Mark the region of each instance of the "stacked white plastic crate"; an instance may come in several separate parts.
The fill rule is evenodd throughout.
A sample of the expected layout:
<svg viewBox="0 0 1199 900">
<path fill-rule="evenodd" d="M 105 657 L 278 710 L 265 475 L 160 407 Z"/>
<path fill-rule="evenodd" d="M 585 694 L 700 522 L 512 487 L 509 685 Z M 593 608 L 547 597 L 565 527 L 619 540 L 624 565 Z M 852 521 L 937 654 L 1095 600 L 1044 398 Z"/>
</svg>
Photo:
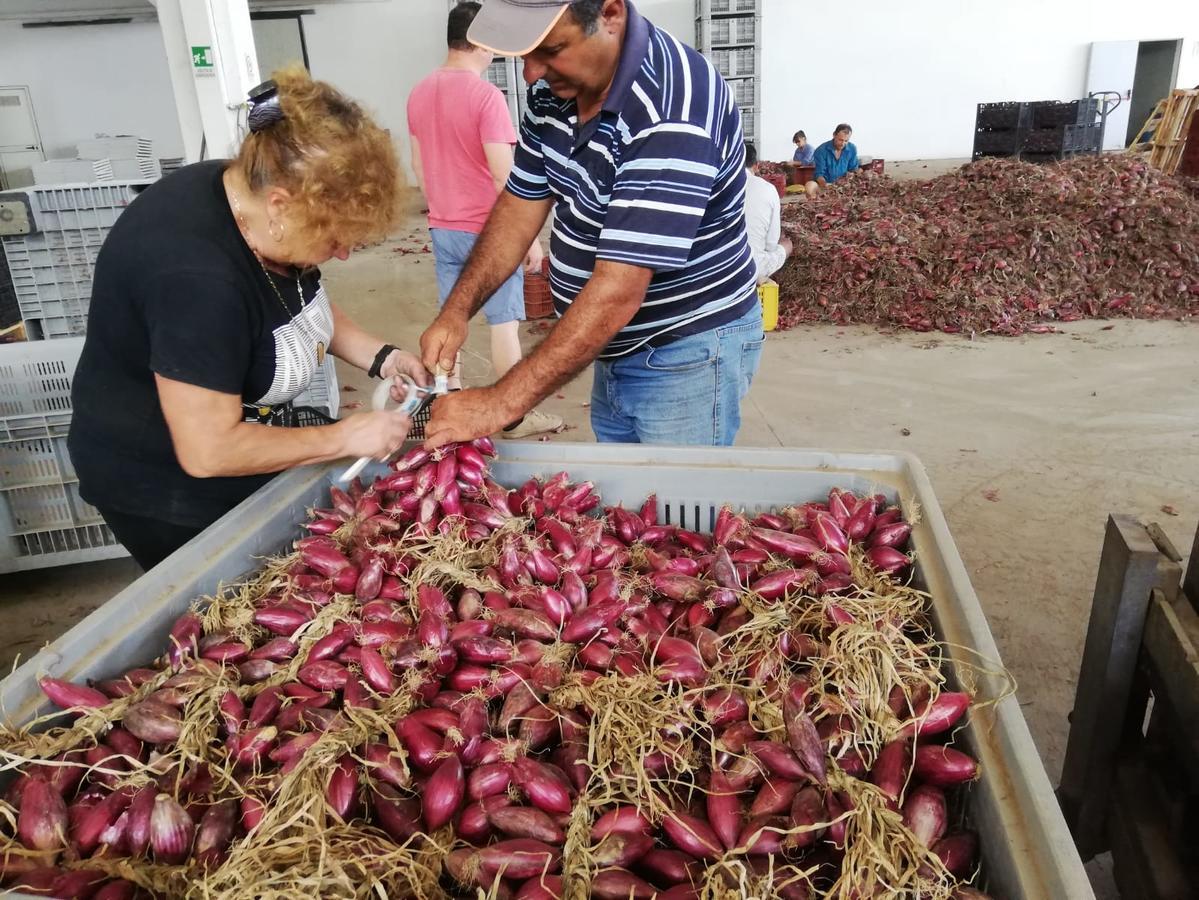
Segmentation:
<svg viewBox="0 0 1199 900">
<path fill-rule="evenodd" d="M 83 338 L 0 345 L 0 573 L 118 557 L 126 554 L 96 510 L 79 497 L 77 478 L 65 442 L 71 418 L 71 379 L 82 348 Z"/>
<path fill-rule="evenodd" d="M 759 139 L 760 75 L 762 70 L 761 51 L 761 0 L 696 0 L 696 37 L 698 49 L 711 59 L 718 71 L 725 77 L 733 91 L 735 100 L 742 113 L 743 128 L 746 140 L 756 143 Z"/>
<path fill-rule="evenodd" d="M 145 184 L 141 181 L 35 186 L 0 196 L 0 235 L 29 342 L 0 346 L 0 573 L 123 556 L 125 552 L 95 509 L 81 499 L 66 443 L 71 417 L 71 382 L 82 349 L 96 259 L 112 225 Z"/>
</svg>

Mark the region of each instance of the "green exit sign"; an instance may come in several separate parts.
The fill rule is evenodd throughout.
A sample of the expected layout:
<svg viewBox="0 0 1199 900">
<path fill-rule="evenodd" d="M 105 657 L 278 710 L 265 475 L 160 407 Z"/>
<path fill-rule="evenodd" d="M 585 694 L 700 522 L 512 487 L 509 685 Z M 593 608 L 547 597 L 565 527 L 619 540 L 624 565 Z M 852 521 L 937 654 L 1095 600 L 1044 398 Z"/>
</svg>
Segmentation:
<svg viewBox="0 0 1199 900">
<path fill-rule="evenodd" d="M 214 65 L 211 46 L 192 46 L 191 48 L 193 63 L 193 67 L 197 69 L 212 69 Z"/>
</svg>

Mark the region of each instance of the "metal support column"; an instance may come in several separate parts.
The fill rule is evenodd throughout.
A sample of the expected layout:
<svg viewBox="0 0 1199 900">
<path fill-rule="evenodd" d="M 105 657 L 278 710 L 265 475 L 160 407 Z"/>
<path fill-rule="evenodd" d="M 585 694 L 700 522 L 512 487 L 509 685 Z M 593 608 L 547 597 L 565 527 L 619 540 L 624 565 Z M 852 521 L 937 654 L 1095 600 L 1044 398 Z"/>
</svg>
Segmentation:
<svg viewBox="0 0 1199 900">
<path fill-rule="evenodd" d="M 249 15 L 248 0 L 155 0 L 170 70 L 187 163 L 202 158 L 233 155 L 241 139 L 239 124 L 241 111 L 248 91 L 261 81 Z"/>
</svg>

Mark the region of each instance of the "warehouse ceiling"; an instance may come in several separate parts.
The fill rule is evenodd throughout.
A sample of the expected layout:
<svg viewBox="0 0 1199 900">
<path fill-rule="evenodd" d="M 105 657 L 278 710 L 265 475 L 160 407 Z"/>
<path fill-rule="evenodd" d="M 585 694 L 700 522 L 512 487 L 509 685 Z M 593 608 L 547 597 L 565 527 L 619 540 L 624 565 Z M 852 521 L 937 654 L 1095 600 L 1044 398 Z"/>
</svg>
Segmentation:
<svg viewBox="0 0 1199 900">
<path fill-rule="evenodd" d="M 115 17 L 131 14 L 144 16 L 153 14 L 155 7 L 147 0 L 0 0 L 0 17 L 8 19 L 18 19 L 34 21 L 68 17 L 72 18 Z"/>
<path fill-rule="evenodd" d="M 0 0 L 0 20 L 17 20 L 25 22 L 64 22 L 103 19 L 153 19 L 155 15 L 154 4 L 147 0 Z M 317 5 L 340 2 L 345 0 L 250 0 L 251 11 L 262 11 L 310 8 Z"/>
</svg>

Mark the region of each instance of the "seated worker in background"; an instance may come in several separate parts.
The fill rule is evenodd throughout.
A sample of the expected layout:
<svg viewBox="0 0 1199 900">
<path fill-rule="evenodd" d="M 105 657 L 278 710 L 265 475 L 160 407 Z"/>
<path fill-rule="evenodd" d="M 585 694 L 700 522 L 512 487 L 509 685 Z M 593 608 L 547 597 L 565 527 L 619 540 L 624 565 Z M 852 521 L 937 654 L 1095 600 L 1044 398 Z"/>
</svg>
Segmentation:
<svg viewBox="0 0 1199 900">
<path fill-rule="evenodd" d="M 762 284 L 769 280 L 772 274 L 779 270 L 792 252 L 792 243 L 787 237 L 781 237 L 781 210 L 779 194 L 774 186 L 756 174 L 758 156 L 755 146 L 746 141 L 745 148 L 747 175 L 745 213 L 750 247 L 757 269 L 757 283 Z"/>
<path fill-rule="evenodd" d="M 817 185 L 824 186 L 835 182 L 851 171 L 855 171 L 859 168 L 856 147 L 850 140 L 852 129 L 848 124 L 839 124 L 836 128 L 832 139 L 819 146 L 814 153 L 815 179 L 807 185 L 810 194 L 817 190 Z"/>
<path fill-rule="evenodd" d="M 796 147 L 792 161 L 805 166 L 814 164 L 813 160 L 814 158 L 815 148 L 807 142 L 806 135 L 803 130 L 798 130 L 793 137 L 793 143 Z"/>
</svg>

